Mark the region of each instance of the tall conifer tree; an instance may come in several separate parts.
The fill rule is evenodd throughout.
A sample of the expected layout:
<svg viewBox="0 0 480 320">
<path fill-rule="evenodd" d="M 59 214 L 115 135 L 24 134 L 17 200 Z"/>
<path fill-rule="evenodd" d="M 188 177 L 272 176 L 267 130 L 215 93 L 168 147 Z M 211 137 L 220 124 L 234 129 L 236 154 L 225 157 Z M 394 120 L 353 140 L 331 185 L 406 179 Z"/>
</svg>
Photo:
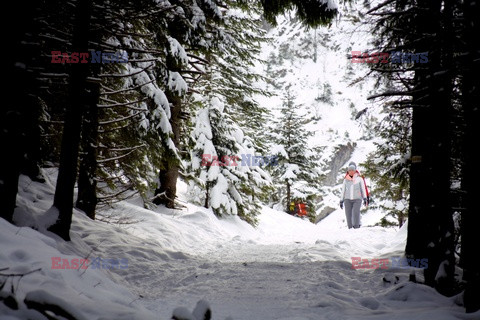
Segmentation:
<svg viewBox="0 0 480 320">
<path fill-rule="evenodd" d="M 271 138 L 272 144 L 272 154 L 277 157 L 276 161 L 277 165 L 270 167 L 277 188 L 280 189 L 281 199 L 278 199 L 287 209 L 292 199 L 301 199 L 305 200 L 317 192 L 315 187 L 318 183 L 319 177 L 316 167 L 317 154 L 308 145 L 308 138 L 314 134 L 306 130 L 304 125 L 306 121 L 303 117 L 297 114 L 298 109 L 295 103 L 295 98 L 290 91 L 289 87 L 287 86 L 280 111 L 281 115 L 273 125 Z"/>
</svg>

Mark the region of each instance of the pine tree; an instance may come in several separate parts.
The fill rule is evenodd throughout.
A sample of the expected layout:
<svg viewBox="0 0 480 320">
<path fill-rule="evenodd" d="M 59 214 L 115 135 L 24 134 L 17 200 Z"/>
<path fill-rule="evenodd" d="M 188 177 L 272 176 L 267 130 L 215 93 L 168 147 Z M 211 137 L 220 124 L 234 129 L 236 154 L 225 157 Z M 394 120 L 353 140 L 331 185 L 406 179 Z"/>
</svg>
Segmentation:
<svg viewBox="0 0 480 320">
<path fill-rule="evenodd" d="M 157 19 L 148 12 L 170 12 L 172 7 L 165 4 L 146 1 L 131 5 L 108 3 L 95 13 L 95 27 L 98 31 L 102 26 L 109 25 L 110 33 L 95 41 L 97 48 L 110 52 L 115 49 L 115 54 L 123 59 L 122 63 L 95 64 L 101 71 L 98 82 L 101 82 L 100 101 L 98 108 L 86 113 L 82 137 L 83 141 L 81 154 L 78 198 L 77 207 L 85 211 L 89 217 L 94 218 L 96 203 L 102 205 L 121 200 L 138 191 L 148 206 L 149 193 L 156 183 L 156 168 L 160 167 L 160 156 L 162 152 L 161 144 L 172 146 L 171 135 L 172 131 L 167 125 L 170 112 L 169 103 L 162 87 L 164 81 L 157 81 L 158 75 L 164 73 L 164 62 L 167 58 L 169 46 L 167 31 L 164 26 L 169 18 Z M 123 10 L 122 19 L 129 19 L 130 24 L 126 24 L 113 13 Z M 150 32 L 156 32 L 157 38 L 149 37 Z M 166 47 L 167 55 L 157 47 Z M 112 13 L 105 16 L 105 12 Z"/>
<path fill-rule="evenodd" d="M 260 86 L 270 81 L 255 70 L 255 66 L 263 63 L 258 57 L 262 45 L 270 40 L 266 38 L 265 32 L 262 28 L 263 22 L 258 4 L 252 3 L 243 5 L 235 1 L 229 1 L 229 10 L 225 12 L 223 20 L 223 33 L 222 50 L 216 57 L 212 67 L 221 75 L 218 79 L 218 92 L 225 97 L 233 120 L 240 125 L 246 136 L 252 138 L 256 152 L 265 154 L 267 150 L 266 146 L 265 125 L 270 114 L 268 109 L 258 103 L 258 96 L 268 96 L 272 94 Z M 213 57 L 210 57 L 211 62 Z"/>
<path fill-rule="evenodd" d="M 168 44 L 168 31 L 166 27 L 177 16 L 164 14 L 175 10 L 169 3 L 157 3 L 146 0 L 139 2 L 110 3 L 100 6 L 100 2 L 95 2 L 91 9 L 92 23 L 90 29 L 95 30 L 95 34 L 89 38 L 89 48 L 93 47 L 104 52 L 122 53 L 130 59 L 127 63 L 99 64 L 88 63 L 90 71 L 83 103 L 87 109 L 84 114 L 81 131 L 79 174 L 79 196 L 77 200 L 77 206 L 93 218 L 97 202 L 104 203 L 119 199 L 137 189 L 145 199 L 156 178 L 155 167 L 159 167 L 161 151 L 161 141 L 165 141 L 164 145 L 175 146 L 171 141 L 171 128 L 167 125 L 170 114 L 170 107 L 164 91 L 168 79 L 156 83 L 160 75 L 165 73 L 166 50 L 158 50 Z M 45 77 L 43 87 L 49 88 L 41 97 L 45 120 L 40 129 L 51 137 L 61 132 L 64 114 L 63 105 L 68 105 L 67 81 L 61 75 L 75 69 L 75 64 L 51 64 L 49 51 L 42 53 L 49 59 L 47 64 L 43 65 Z M 40 19 L 45 20 L 38 32 L 46 39 L 43 50 L 55 48 L 67 53 L 76 52 L 69 43 L 72 32 L 72 24 L 68 17 L 64 23 L 57 23 L 64 29 L 48 27 L 60 18 L 73 16 L 66 5 L 53 8 L 46 6 Z M 59 142 L 49 138 L 43 145 L 44 150 L 53 150 L 43 160 L 58 161 L 58 154 L 62 149 Z M 99 93 L 101 98 L 99 108 L 93 108 L 97 103 Z M 150 32 L 155 32 L 159 38 L 151 37 Z M 72 144 L 68 144 L 74 150 L 78 149 Z M 102 87 L 98 91 L 98 84 Z"/>
<path fill-rule="evenodd" d="M 297 114 L 297 109 L 295 103 L 295 99 L 288 86 L 283 98 L 284 100 L 280 110 L 281 116 L 273 123 L 271 142 L 272 140 L 272 155 L 277 157 L 276 161 L 277 165 L 271 167 L 271 173 L 275 183 L 276 188 L 280 189 L 281 198 L 277 200 L 285 207 L 287 212 L 291 200 L 298 199 L 308 200 L 316 191 L 316 185 L 318 182 L 319 175 L 315 168 L 316 153 L 308 147 L 308 139 L 313 133 L 306 130 L 304 126 L 305 121 L 303 117 Z"/>
<path fill-rule="evenodd" d="M 53 205 L 58 211 L 58 217 L 55 223 L 48 229 L 66 240 L 71 240 L 69 235 L 73 212 L 74 188 L 77 177 L 77 167 L 80 142 L 82 118 L 87 105 L 91 102 L 89 98 L 90 94 L 87 84 L 87 77 L 90 76 L 89 64 L 76 64 L 71 68 L 70 83 L 70 94 L 69 105 L 66 111 L 63 135 L 62 140 L 59 171 L 57 181 Z M 87 52 L 90 38 L 90 31 L 91 25 L 90 18 L 93 5 L 92 1 L 86 0 L 78 2 L 76 10 L 75 21 L 73 33 L 72 48 L 72 52 Z"/>
<path fill-rule="evenodd" d="M 191 123 L 194 128 L 186 128 L 186 132 L 191 132 L 189 141 L 183 142 L 186 150 L 191 149 L 190 157 L 186 159 L 187 167 L 184 177 L 190 181 L 190 194 L 196 194 L 194 201 L 208 207 L 212 207 L 216 215 L 237 214 L 254 225 L 258 207 L 257 201 L 262 195 L 261 191 L 269 182 L 269 176 L 257 165 L 252 165 L 251 159 L 242 163 L 242 157 L 255 157 L 264 147 L 258 138 L 262 129 L 266 111 L 255 102 L 254 95 L 265 94 L 263 90 L 253 87 L 251 83 L 262 78 L 253 69 L 262 39 L 263 33 L 260 28 L 260 21 L 254 8 L 242 6 L 235 2 L 230 2 L 222 14 L 221 28 L 211 36 L 216 44 L 208 49 L 204 48 L 191 51 L 191 67 L 200 72 L 195 79 L 190 80 L 190 88 L 194 93 L 189 101 L 194 119 Z M 220 166 L 215 160 L 211 166 L 204 165 L 207 159 L 201 159 L 204 157 L 218 157 L 221 164 L 221 157 L 226 157 L 226 166 Z M 220 204 L 218 199 L 223 199 Z"/>
<path fill-rule="evenodd" d="M 0 147 L 3 152 L 0 162 L 0 202 L 3 206 L 0 210 L 0 217 L 12 223 L 16 204 L 16 197 L 18 190 L 18 182 L 20 174 L 28 167 L 37 167 L 39 159 L 36 157 L 32 157 L 31 150 L 39 154 L 39 146 L 31 142 L 40 142 L 39 121 L 41 108 L 38 102 L 38 90 L 39 84 L 36 80 L 39 72 L 37 61 L 39 48 L 38 25 L 35 18 L 39 7 L 35 2 L 24 6 L 24 2 L 17 1 L 11 4 L 10 11 L 10 31 L 6 33 L 5 46 L 17 53 L 6 55 L 5 66 L 6 71 L 5 96 L 10 103 L 6 103 L 0 110 Z M 28 174 L 33 180 L 38 173 Z M 25 166 L 25 159 L 30 163 Z"/>
<path fill-rule="evenodd" d="M 128 25 L 119 20 L 109 21 L 111 28 L 110 36 L 101 43 L 108 51 L 114 48 L 129 59 L 125 62 L 104 66 L 100 108 L 99 113 L 98 162 L 97 179 L 99 183 L 99 204 L 107 204 L 120 200 L 139 192 L 146 206 L 150 205 L 152 198 L 151 192 L 158 184 L 158 171 L 163 172 L 171 167 L 173 174 L 179 170 L 176 166 L 180 161 L 177 148 L 179 136 L 178 124 L 181 113 L 181 96 L 186 94 L 187 84 L 179 72 L 187 63 L 187 56 L 183 47 L 177 39 L 184 39 L 189 29 L 177 28 L 182 24 L 189 25 L 188 18 L 196 19 L 198 16 L 189 16 L 183 11 L 176 12 L 174 7 L 167 3 L 146 1 L 142 3 L 134 3 L 121 9 L 116 3 L 103 7 L 111 12 L 123 10 L 123 19 L 129 19 Z M 172 196 L 159 189 L 159 194 L 152 202 L 160 203 L 161 195 L 165 195 L 169 206 L 173 206 Z M 176 182 L 176 176 L 169 179 Z M 169 193 L 176 192 L 170 189 Z"/>
<path fill-rule="evenodd" d="M 409 109 L 401 109 L 390 113 L 388 117 L 384 118 L 374 129 L 382 140 L 382 143 L 375 143 L 375 151 L 368 158 L 364 165 L 366 169 L 363 173 L 371 179 L 373 188 L 369 191 L 375 195 L 375 202 L 371 203 L 370 207 L 375 208 L 376 203 L 387 203 L 378 207 L 387 213 L 381 220 L 380 225 L 385 226 L 390 226 L 392 225 L 401 227 L 407 219 L 408 213 L 409 187 L 409 170 L 410 160 L 408 156 L 410 152 L 411 131 L 411 113 Z"/>
<path fill-rule="evenodd" d="M 276 24 L 276 17 L 289 11 L 294 9 L 297 17 L 305 24 L 312 27 L 323 25 L 327 25 L 336 15 L 338 11 L 334 3 L 327 1 L 326 2 L 320 1 L 287 0 L 262 0 L 261 2 L 266 20 L 274 25 Z"/>
<path fill-rule="evenodd" d="M 480 135 L 480 127 L 477 122 L 480 110 L 478 106 L 480 99 L 480 83 L 478 75 L 480 71 L 480 46 L 478 40 L 478 35 L 480 31 L 480 4 L 476 1 L 463 1 L 461 11 L 465 20 L 463 34 L 464 45 L 461 49 L 464 54 L 460 61 L 460 70 L 462 82 L 462 106 L 464 111 L 465 131 L 463 146 L 464 153 L 463 160 L 462 181 L 465 192 L 465 209 L 462 213 L 461 258 L 462 266 L 464 270 L 463 279 L 466 283 L 464 295 L 464 304 L 467 312 L 475 312 L 480 310 L 480 302 L 478 298 L 480 294 L 480 267 L 477 260 L 478 252 L 477 246 L 480 240 L 478 229 L 480 222 L 476 197 L 479 193 L 479 186 L 474 173 L 477 169 L 478 159 L 474 146 Z"/>
<path fill-rule="evenodd" d="M 398 1 L 382 3 L 369 11 L 377 16 L 376 27 L 379 35 L 378 50 L 386 52 L 401 51 L 409 53 L 428 52 L 428 64 L 410 63 L 389 64 L 375 63 L 373 69 L 387 75 L 395 84 L 392 89 L 374 97 L 399 97 L 393 104 L 400 107 L 412 107 L 412 131 L 410 177 L 410 190 L 408 234 L 406 253 L 416 258 L 429 258 L 429 268 L 424 271 L 425 283 L 450 296 L 454 291 L 454 228 L 450 198 L 450 184 L 452 166 L 451 155 L 451 124 L 452 106 L 455 78 L 452 62 L 454 41 L 452 26 L 454 8 L 452 2 L 447 3 L 424 1 Z M 412 28 L 416 30 L 415 34 L 411 33 Z"/>
<path fill-rule="evenodd" d="M 181 160 L 178 154 L 182 139 L 181 135 L 183 118 L 182 116 L 186 111 L 185 101 L 188 88 L 183 86 L 187 84 L 182 77 L 185 75 L 191 75 L 193 71 L 187 70 L 183 70 L 182 65 L 178 65 L 177 61 L 171 59 L 167 61 L 167 68 L 171 70 L 166 75 L 167 81 L 165 85 L 166 93 L 173 106 L 170 115 L 169 121 L 172 132 L 173 147 L 170 145 L 163 146 L 165 151 L 162 155 L 159 177 L 159 187 L 156 191 L 156 204 L 163 204 L 170 208 L 174 208 L 176 193 L 176 186 L 180 168 Z M 216 46 L 218 26 L 221 22 L 221 13 L 217 2 L 200 2 L 180 1 L 184 14 L 171 22 L 169 30 L 173 37 L 177 39 L 182 46 L 188 50 L 195 51 L 207 52 Z"/>
<path fill-rule="evenodd" d="M 258 213 L 258 202 L 254 201 L 253 196 L 256 189 L 269 182 L 269 176 L 261 168 L 259 164 L 252 163 L 253 159 L 244 157 L 255 156 L 253 147 L 247 145 L 248 141 L 240 128 L 232 120 L 229 116 L 225 105 L 219 97 L 213 96 L 203 102 L 204 106 L 197 114 L 196 125 L 192 138 L 195 143 L 191 157 L 191 175 L 195 177 L 190 184 L 189 193 L 195 195 L 194 201 L 202 204 L 207 208 L 212 208 L 214 213 L 218 216 L 231 215 L 237 215 L 255 225 L 255 217 Z"/>
</svg>

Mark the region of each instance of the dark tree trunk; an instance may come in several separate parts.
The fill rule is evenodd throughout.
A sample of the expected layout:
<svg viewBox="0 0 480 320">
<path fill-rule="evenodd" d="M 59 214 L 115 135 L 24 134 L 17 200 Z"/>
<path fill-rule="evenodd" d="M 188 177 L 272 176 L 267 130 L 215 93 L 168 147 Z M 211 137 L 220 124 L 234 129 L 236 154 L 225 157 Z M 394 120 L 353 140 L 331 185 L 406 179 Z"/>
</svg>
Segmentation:
<svg viewBox="0 0 480 320">
<path fill-rule="evenodd" d="M 436 6 L 435 10 L 441 11 L 441 18 L 437 28 L 441 30 L 437 34 L 440 52 L 439 63 L 434 65 L 437 69 L 434 73 L 432 79 L 431 90 L 433 97 L 432 112 L 435 116 L 432 120 L 438 123 L 433 144 L 433 161 L 437 166 L 433 168 L 437 172 L 433 190 L 436 196 L 432 214 L 438 221 L 438 227 L 433 240 L 437 240 L 434 254 L 438 259 L 438 265 L 437 270 L 430 270 L 430 276 L 435 282 L 435 288 L 441 293 L 447 296 L 452 296 L 456 294 L 455 275 L 455 230 L 453 218 L 451 180 L 453 167 L 452 156 L 452 143 L 454 132 L 451 122 L 453 115 L 453 99 L 452 95 L 454 84 L 453 44 L 455 40 L 455 35 L 453 29 L 453 10 L 454 0 L 435 1 Z"/>
<path fill-rule="evenodd" d="M 1 120 L 0 127 L 0 148 L 4 151 L 0 159 L 0 217 L 10 222 L 13 222 L 13 216 L 16 205 L 16 198 L 18 190 L 18 183 L 21 167 L 23 151 L 23 143 L 22 115 L 18 110 L 12 110 L 8 107 L 0 110 L 0 116 Z M 23 103 L 24 95 L 21 99 L 17 99 L 17 103 Z M 14 91 L 8 91 L 13 93 Z"/>
<path fill-rule="evenodd" d="M 430 236 L 425 233 L 430 232 L 431 228 L 426 228 L 430 223 L 430 217 L 427 216 L 427 209 L 430 196 L 428 186 L 428 179 L 430 179 L 428 172 L 428 139 L 431 134 L 429 122 L 429 116 L 431 109 L 427 101 L 420 101 L 427 93 L 425 82 L 428 76 L 428 70 L 416 70 L 414 80 L 417 93 L 412 96 L 412 103 L 414 106 L 412 112 L 412 133 L 411 154 L 410 177 L 410 197 L 408 215 L 408 234 L 406 246 L 406 254 L 416 258 L 426 258 L 426 250 Z M 416 18 L 410 27 L 414 28 L 419 31 L 419 34 L 426 34 L 431 25 L 424 17 L 416 16 Z M 428 48 L 431 43 L 427 45 L 424 40 L 424 47 L 419 49 Z"/>
<path fill-rule="evenodd" d="M 206 193 L 204 205 L 205 208 L 209 208 L 209 202 L 210 200 L 209 191 L 210 190 L 207 184 L 206 191 L 205 191 Z"/>
<path fill-rule="evenodd" d="M 163 161 L 163 167 L 160 171 L 159 177 L 160 185 L 156 192 L 156 197 L 154 203 L 158 205 L 161 204 L 165 205 L 168 208 L 175 208 L 176 187 L 177 181 L 179 174 L 178 169 L 179 171 L 178 165 L 170 163 L 167 159 Z"/>
<path fill-rule="evenodd" d="M 478 38 L 480 31 L 480 5 L 478 1 L 466 0 L 464 4 L 464 13 L 466 29 L 464 36 L 468 55 L 463 65 L 463 104 L 466 126 L 464 150 L 463 184 L 466 192 L 465 209 L 462 215 L 462 221 L 461 256 L 463 268 L 463 279 L 466 283 L 464 295 L 464 303 L 467 312 L 474 312 L 480 310 L 480 265 L 478 261 L 480 238 L 480 213 L 478 199 L 480 192 L 480 186 L 477 175 L 479 160 L 476 149 L 480 135 L 480 126 L 478 122 L 480 118 L 480 45 Z"/>
<path fill-rule="evenodd" d="M 36 41 L 26 41 L 26 34 L 30 33 L 34 37 L 36 33 L 31 32 L 32 27 L 37 7 L 31 2 L 26 7 L 23 2 L 13 1 L 13 7 L 8 11 L 10 17 L 9 24 L 10 28 L 5 34 L 6 47 L 14 53 L 5 55 L 5 63 L 7 75 L 4 92 L 7 98 L 5 103 L 0 108 L 0 149 L 3 153 L 0 157 L 0 217 L 12 223 L 18 189 L 18 182 L 28 144 L 30 139 L 38 139 L 27 134 L 36 128 L 29 128 L 29 125 L 35 125 L 35 115 L 38 110 L 34 110 L 38 105 L 34 103 L 33 93 L 36 89 L 35 77 L 31 69 L 31 62 L 35 53 L 31 48 L 26 49 L 25 43 L 32 43 Z"/>
<path fill-rule="evenodd" d="M 71 65 L 70 82 L 70 94 L 69 103 L 66 107 L 66 111 L 64 127 L 61 146 L 60 163 L 53 206 L 58 209 L 59 215 L 56 223 L 48 229 L 57 234 L 65 240 L 69 241 L 70 237 L 69 233 L 72 219 L 74 198 L 74 189 L 77 176 L 77 169 L 82 119 L 87 103 L 87 78 L 89 74 L 89 63 L 79 63 Z M 72 46 L 72 52 L 88 52 L 90 19 L 92 4 L 92 0 L 79 0 L 77 4 Z"/>
<path fill-rule="evenodd" d="M 425 151 L 426 153 L 426 138 L 429 133 L 428 119 L 428 110 L 425 106 L 417 106 L 413 108 L 412 117 L 412 132 L 410 176 L 410 197 L 408 215 L 408 234 L 406 246 L 406 254 L 416 258 L 426 258 L 425 250 L 428 244 L 428 238 L 425 233 L 425 228 L 429 221 L 425 211 L 427 206 L 428 196 L 426 166 Z M 424 81 L 424 77 L 417 72 L 415 77 L 416 83 Z M 414 103 L 416 98 L 413 96 Z"/>
<path fill-rule="evenodd" d="M 291 187 L 289 182 L 287 180 L 286 184 L 287 196 L 286 194 L 287 206 L 287 212 L 290 212 L 291 193 Z M 293 214 L 293 212 L 290 213 Z"/>
<path fill-rule="evenodd" d="M 419 34 L 432 35 L 438 35 L 422 41 L 423 48 L 415 48 L 420 52 L 429 51 L 429 60 L 424 70 L 416 70 L 417 89 L 422 90 L 412 98 L 414 106 L 412 124 L 412 156 L 410 186 L 409 223 L 406 254 L 421 259 L 428 258 L 428 267 L 424 271 L 426 284 L 435 288 L 440 292 L 448 295 L 453 294 L 454 270 L 455 263 L 453 246 L 454 242 L 454 236 L 452 213 L 449 200 L 450 194 L 450 124 L 452 81 L 452 77 L 450 72 L 443 73 L 438 71 L 448 70 L 452 65 L 447 65 L 451 58 L 450 53 L 442 49 L 440 38 L 445 35 L 441 30 L 440 24 L 441 18 L 441 1 L 429 2 L 424 2 L 420 7 L 427 8 L 428 18 L 418 13 Z"/>
<path fill-rule="evenodd" d="M 97 105 L 99 97 L 99 84 L 92 80 L 88 82 L 88 94 L 87 109 L 85 113 L 85 117 L 82 128 L 82 142 L 80 160 L 78 183 L 78 195 L 76 205 L 77 208 L 85 212 L 88 217 L 94 220 L 96 207 L 98 201 L 96 191 L 97 182 L 96 178 L 97 162 L 98 127 L 98 110 Z"/>
<path fill-rule="evenodd" d="M 164 147 L 165 153 L 163 157 L 159 175 L 159 187 L 155 193 L 156 196 L 154 202 L 156 205 L 162 204 L 169 208 L 174 208 L 175 204 L 177 180 L 179 175 L 179 164 L 175 154 L 165 145 Z M 170 123 L 172 128 L 173 134 L 172 140 L 177 148 L 180 140 L 180 132 L 182 108 L 182 98 L 178 95 L 167 91 L 167 97 L 171 105 L 171 114 Z"/>
</svg>

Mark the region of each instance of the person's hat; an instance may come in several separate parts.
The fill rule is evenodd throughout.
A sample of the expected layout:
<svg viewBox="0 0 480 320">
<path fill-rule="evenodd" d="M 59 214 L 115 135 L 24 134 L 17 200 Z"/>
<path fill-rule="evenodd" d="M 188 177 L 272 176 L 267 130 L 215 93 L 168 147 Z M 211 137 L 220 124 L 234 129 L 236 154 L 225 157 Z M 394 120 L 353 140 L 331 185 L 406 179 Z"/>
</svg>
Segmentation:
<svg viewBox="0 0 480 320">
<path fill-rule="evenodd" d="M 348 168 L 348 170 L 356 170 L 356 164 L 354 162 L 350 162 Z"/>
</svg>

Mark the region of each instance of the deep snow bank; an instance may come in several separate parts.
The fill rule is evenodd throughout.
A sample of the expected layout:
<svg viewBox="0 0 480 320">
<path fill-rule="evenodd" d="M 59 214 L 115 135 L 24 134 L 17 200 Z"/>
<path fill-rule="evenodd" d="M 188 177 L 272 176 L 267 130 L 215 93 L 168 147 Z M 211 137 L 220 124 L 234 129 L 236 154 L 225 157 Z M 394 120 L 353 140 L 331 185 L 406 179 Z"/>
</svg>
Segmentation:
<svg viewBox="0 0 480 320">
<path fill-rule="evenodd" d="M 61 243 L 62 241 L 42 234 L 28 227 L 16 227 L 0 218 L 0 241 L 2 249 L 0 253 L 0 283 L 2 294 L 5 298 L 8 291 L 18 304 L 18 310 L 10 309 L 0 302 L 0 316 L 11 315 L 10 319 L 46 319 L 43 315 L 26 307 L 24 299 L 41 303 L 56 304 L 78 319 L 98 319 L 107 317 L 113 319 L 155 319 L 154 315 L 137 302 L 138 298 L 125 287 L 116 283 L 108 277 L 105 270 L 90 268 L 83 269 L 80 263 L 82 259 L 87 259 L 88 255 L 76 255 L 71 252 L 77 251 L 78 239 L 71 244 Z M 68 260 L 68 268 L 76 261 L 78 265 L 74 269 L 52 269 L 52 258 L 58 258 Z M 59 261 L 59 265 L 63 266 L 63 262 Z"/>
</svg>

